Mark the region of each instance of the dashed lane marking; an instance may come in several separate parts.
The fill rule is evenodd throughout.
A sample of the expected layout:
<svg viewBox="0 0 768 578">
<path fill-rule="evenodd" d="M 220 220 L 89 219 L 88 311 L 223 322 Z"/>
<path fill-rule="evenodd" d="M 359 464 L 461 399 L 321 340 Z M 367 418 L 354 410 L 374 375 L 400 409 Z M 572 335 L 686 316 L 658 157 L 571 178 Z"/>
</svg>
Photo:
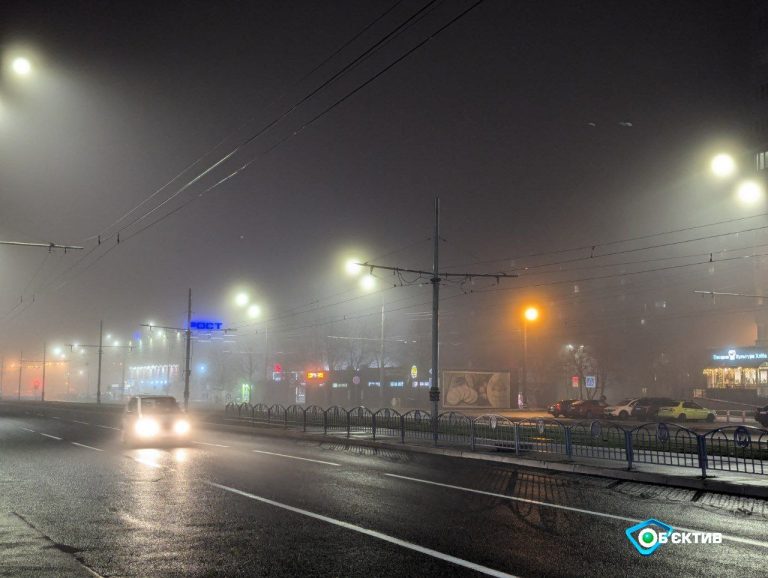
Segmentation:
<svg viewBox="0 0 768 578">
<path fill-rule="evenodd" d="M 275 456 L 293 459 L 312 462 L 317 463 L 339 467 L 341 464 L 307 458 L 266 451 L 258 450 L 253 449 L 252 452 L 257 453 Z"/>
<path fill-rule="evenodd" d="M 99 448 L 93 447 L 88 445 L 75 442 L 70 442 L 74 445 L 80 447 L 97 451 L 103 451 L 105 450 Z"/>
<path fill-rule="evenodd" d="M 453 556 L 400 539 L 383 533 L 292 506 L 217 483 L 206 481 L 205 483 L 211 486 L 276 507 L 296 513 L 346 529 L 350 530 L 436 558 L 483 574 L 500 578 L 516 578 L 512 575 Z"/>
<path fill-rule="evenodd" d="M 204 442 L 196 441 L 193 440 L 193 443 L 201 445 L 213 446 L 216 447 L 229 448 L 230 446 L 221 444 Z"/>
</svg>

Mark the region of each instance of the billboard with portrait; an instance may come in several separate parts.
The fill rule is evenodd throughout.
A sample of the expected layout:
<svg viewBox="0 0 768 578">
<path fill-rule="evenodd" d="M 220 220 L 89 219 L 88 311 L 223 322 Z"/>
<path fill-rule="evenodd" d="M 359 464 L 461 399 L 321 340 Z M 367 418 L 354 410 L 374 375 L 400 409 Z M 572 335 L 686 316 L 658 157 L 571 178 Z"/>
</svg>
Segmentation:
<svg viewBox="0 0 768 578">
<path fill-rule="evenodd" d="M 499 372 L 487 371 L 452 371 L 443 371 L 441 388 L 443 393 L 442 398 L 442 404 L 445 409 L 496 408 L 509 408 L 511 391 L 510 382 L 510 372 L 506 371 Z"/>
</svg>

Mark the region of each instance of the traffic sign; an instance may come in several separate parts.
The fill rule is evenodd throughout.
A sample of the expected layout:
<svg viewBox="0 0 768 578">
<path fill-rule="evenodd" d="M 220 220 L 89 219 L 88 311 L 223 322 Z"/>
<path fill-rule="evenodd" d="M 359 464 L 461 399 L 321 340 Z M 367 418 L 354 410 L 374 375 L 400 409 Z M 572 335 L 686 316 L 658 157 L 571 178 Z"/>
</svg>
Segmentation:
<svg viewBox="0 0 768 578">
<path fill-rule="evenodd" d="M 576 376 L 572 376 L 571 380 L 572 388 L 579 388 L 580 382 L 579 376 L 577 374 Z"/>
<path fill-rule="evenodd" d="M 596 376 L 586 376 L 585 383 L 585 387 L 594 389 L 597 385 L 597 380 Z"/>
</svg>

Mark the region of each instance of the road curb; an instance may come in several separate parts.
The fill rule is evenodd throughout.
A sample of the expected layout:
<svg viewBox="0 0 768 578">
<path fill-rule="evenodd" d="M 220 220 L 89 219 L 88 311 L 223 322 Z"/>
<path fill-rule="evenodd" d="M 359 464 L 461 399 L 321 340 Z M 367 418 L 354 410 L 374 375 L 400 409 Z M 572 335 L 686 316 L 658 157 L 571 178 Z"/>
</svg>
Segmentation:
<svg viewBox="0 0 768 578">
<path fill-rule="evenodd" d="M 570 462 L 554 462 L 482 452 L 472 452 L 454 448 L 421 446 L 368 439 L 350 438 L 316 434 L 284 429 L 280 426 L 269 427 L 264 424 L 249 426 L 236 425 L 217 422 L 202 422 L 201 425 L 210 426 L 220 430 L 296 439 L 310 439 L 325 442 L 425 454 L 516 465 L 527 468 L 554 472 L 587 475 L 625 481 L 630 481 L 735 495 L 746 497 L 768 499 L 768 482 L 764 485 L 741 484 L 714 478 L 689 477 L 621 469 L 600 467 Z"/>
</svg>

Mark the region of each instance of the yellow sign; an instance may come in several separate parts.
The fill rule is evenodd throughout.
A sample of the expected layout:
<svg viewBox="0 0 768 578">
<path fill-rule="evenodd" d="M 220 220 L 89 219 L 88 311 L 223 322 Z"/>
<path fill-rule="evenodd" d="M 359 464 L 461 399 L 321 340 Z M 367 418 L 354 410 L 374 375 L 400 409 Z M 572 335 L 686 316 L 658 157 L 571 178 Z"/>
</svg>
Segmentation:
<svg viewBox="0 0 768 578">
<path fill-rule="evenodd" d="M 417 379 L 418 375 L 418 370 L 416 365 L 414 365 L 411 367 L 410 374 L 412 379 Z"/>
</svg>

